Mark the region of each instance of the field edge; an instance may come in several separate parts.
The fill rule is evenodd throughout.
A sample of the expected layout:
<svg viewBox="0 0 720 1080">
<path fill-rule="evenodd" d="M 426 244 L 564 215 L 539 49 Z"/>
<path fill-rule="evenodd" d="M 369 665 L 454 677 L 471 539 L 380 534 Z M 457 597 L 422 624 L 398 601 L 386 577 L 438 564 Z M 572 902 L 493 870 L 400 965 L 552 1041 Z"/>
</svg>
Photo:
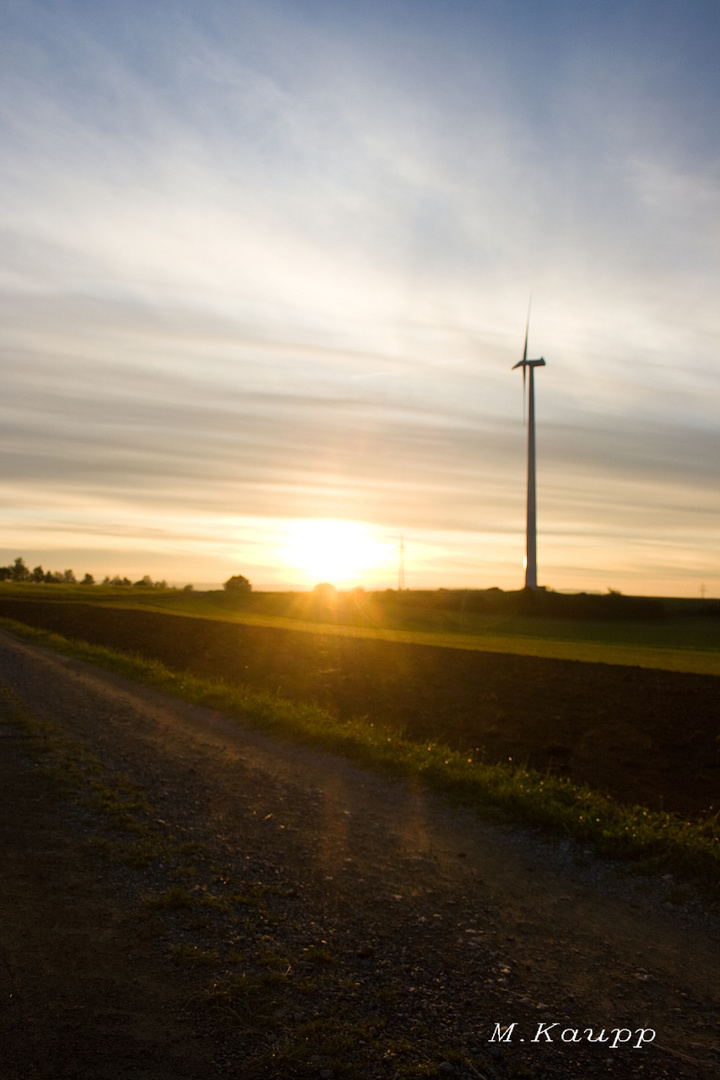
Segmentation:
<svg viewBox="0 0 720 1080">
<path fill-rule="evenodd" d="M 248 609 L 248 598 L 236 600 L 224 593 L 198 594 L 159 590 L 102 591 L 102 587 L 5 585 L 1 594 L 9 600 L 89 605 L 112 610 L 133 610 L 227 623 L 296 631 L 306 633 L 501 654 L 636 667 L 704 675 L 720 676 L 720 647 L 715 647 L 720 620 L 708 621 L 701 635 L 690 633 L 685 625 L 673 624 L 673 635 L 685 635 L 686 641 L 652 641 L 662 623 L 655 625 L 572 621 L 565 619 L 528 619 L 482 618 L 480 626 L 438 625 L 430 627 L 410 627 L 397 624 L 390 613 L 376 609 L 377 620 L 363 609 L 364 621 L 354 622 L 322 605 L 313 613 L 307 596 L 305 604 L 291 615 Z M 606 636 L 632 625 L 640 640 L 609 640 Z M 263 600 L 262 594 L 252 594 L 251 600 Z"/>
<path fill-rule="evenodd" d="M 691 822 L 671 813 L 653 811 L 641 806 L 628 807 L 557 775 L 539 772 L 521 765 L 489 765 L 468 759 L 462 751 L 453 750 L 439 742 L 413 742 L 393 731 L 360 719 L 341 721 L 317 706 L 298 703 L 282 697 L 170 669 L 158 661 L 62 636 L 1 617 L 0 626 L 10 633 L 66 656 L 83 660 L 190 703 L 217 709 L 246 724 L 322 749 L 340 753 L 367 766 L 420 784 L 474 809 L 483 817 L 540 828 L 544 833 L 571 838 L 601 857 L 619 860 L 637 872 L 670 874 L 699 888 L 720 903 L 720 810 Z"/>
</svg>

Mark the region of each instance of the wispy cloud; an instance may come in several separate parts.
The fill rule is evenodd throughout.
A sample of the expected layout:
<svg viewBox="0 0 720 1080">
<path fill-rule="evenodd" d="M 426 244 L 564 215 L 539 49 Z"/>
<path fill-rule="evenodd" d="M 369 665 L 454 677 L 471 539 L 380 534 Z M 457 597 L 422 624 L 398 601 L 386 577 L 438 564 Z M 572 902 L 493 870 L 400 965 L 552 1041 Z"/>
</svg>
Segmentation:
<svg viewBox="0 0 720 1080">
<path fill-rule="evenodd" d="M 81 4 L 15 6 L 6 16 L 0 202 L 4 484 L 9 550 L 42 535 L 30 505 L 45 506 L 44 536 L 81 510 L 89 552 L 122 516 L 144 544 L 143 516 L 162 505 L 166 525 L 189 552 L 201 515 L 237 543 L 230 520 L 265 522 L 310 516 L 360 519 L 387 531 L 423 530 L 436 585 L 469 571 L 478 535 L 516 535 L 522 552 L 524 443 L 519 379 L 508 371 L 520 354 L 528 294 L 535 292 L 530 344 L 550 362 L 538 382 L 541 524 L 556 583 L 592 586 L 603 571 L 558 542 L 568 528 L 601 538 L 602 559 L 626 570 L 638 590 L 666 588 L 639 551 L 649 533 L 675 537 L 679 505 L 698 546 L 698 573 L 712 578 L 713 398 L 717 375 L 717 141 L 711 139 L 717 87 L 704 13 L 680 28 L 672 3 L 644 37 L 640 16 L 650 5 L 610 5 L 605 20 L 549 5 L 545 23 L 523 5 L 485 5 L 484 15 L 457 0 L 438 14 L 433 5 L 390 4 L 361 3 L 353 13 L 315 5 L 242 3 L 107 5 L 101 15 Z M 686 538 L 669 543 L 683 569 L 671 580 L 695 587 Z M 484 561 L 512 585 L 514 573 L 486 548 Z M 251 548 L 268 580 L 281 581 L 283 570 Z"/>
</svg>

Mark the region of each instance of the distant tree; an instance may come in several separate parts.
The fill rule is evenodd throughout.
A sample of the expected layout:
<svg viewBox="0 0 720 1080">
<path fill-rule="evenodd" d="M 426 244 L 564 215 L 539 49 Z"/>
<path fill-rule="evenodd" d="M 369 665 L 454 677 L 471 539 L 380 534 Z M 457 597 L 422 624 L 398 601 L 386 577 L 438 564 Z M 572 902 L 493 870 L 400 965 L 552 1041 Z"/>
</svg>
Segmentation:
<svg viewBox="0 0 720 1080">
<path fill-rule="evenodd" d="M 192 583 L 189 583 L 183 587 L 183 592 L 188 593 L 193 591 L 194 587 Z"/>
<path fill-rule="evenodd" d="M 62 581 L 66 584 L 76 584 L 77 580 L 72 569 L 68 569 L 63 572 L 62 577 Z"/>
<path fill-rule="evenodd" d="M 311 607 L 314 617 L 326 619 L 335 617 L 338 609 L 338 590 L 333 584 L 326 582 L 316 584 L 312 591 L 311 602 Z"/>
<path fill-rule="evenodd" d="M 6 567 L 0 567 L 0 581 L 10 580 L 12 576 L 12 568 L 8 566 Z"/>
<path fill-rule="evenodd" d="M 81 584 L 86 585 L 95 585 L 95 580 L 92 574 L 86 572 L 83 578 Z"/>
<path fill-rule="evenodd" d="M 31 576 L 30 572 L 22 557 L 17 557 L 11 570 L 11 578 L 13 581 L 20 582 L 28 581 Z"/>
<path fill-rule="evenodd" d="M 63 576 L 61 572 L 57 571 L 53 572 L 51 571 L 47 571 L 44 576 L 44 581 L 47 583 L 61 583 L 63 580 Z"/>
<path fill-rule="evenodd" d="M 252 591 L 252 586 L 249 580 L 243 575 L 234 575 L 224 582 L 223 587 L 228 593 L 237 594 L 246 594 Z"/>
<path fill-rule="evenodd" d="M 136 587 L 153 588 L 153 582 L 149 575 L 144 575 L 143 578 L 135 582 L 134 585 Z"/>
<path fill-rule="evenodd" d="M 44 582 L 45 578 L 45 573 L 41 565 L 37 565 L 33 570 L 31 574 L 31 580 L 37 583 Z"/>
<path fill-rule="evenodd" d="M 334 602 L 337 596 L 337 589 L 333 584 L 325 582 L 317 584 L 313 589 L 313 595 L 318 599 L 330 603 Z"/>
</svg>

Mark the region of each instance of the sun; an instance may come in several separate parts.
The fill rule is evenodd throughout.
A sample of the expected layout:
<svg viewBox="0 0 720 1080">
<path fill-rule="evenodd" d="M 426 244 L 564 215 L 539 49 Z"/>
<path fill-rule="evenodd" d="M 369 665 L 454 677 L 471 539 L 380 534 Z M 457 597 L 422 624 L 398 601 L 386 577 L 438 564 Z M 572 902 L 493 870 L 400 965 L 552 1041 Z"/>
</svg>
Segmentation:
<svg viewBox="0 0 720 1080">
<path fill-rule="evenodd" d="M 302 520 L 293 523 L 282 554 L 285 562 L 296 569 L 303 571 L 309 584 L 328 582 L 340 587 L 360 584 L 365 573 L 380 565 L 384 560 L 383 546 L 373 537 L 365 526 L 357 522 L 334 520 Z"/>
</svg>

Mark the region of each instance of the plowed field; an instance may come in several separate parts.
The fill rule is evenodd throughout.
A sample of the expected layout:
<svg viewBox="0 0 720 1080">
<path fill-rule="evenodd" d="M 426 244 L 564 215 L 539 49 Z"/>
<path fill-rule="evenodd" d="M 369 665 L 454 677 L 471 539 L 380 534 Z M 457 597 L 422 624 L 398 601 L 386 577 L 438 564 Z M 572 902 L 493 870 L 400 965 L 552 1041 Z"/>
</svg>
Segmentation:
<svg viewBox="0 0 720 1080">
<path fill-rule="evenodd" d="M 443 741 L 455 747 L 479 748 L 487 762 L 514 760 L 541 769 L 550 768 L 624 801 L 694 816 L 720 803 L 720 678 L 713 676 L 452 649 L 252 626 L 141 611 L 109 609 L 91 605 L 16 601 L 0 600 L 0 614 L 62 634 L 159 659 L 170 667 L 277 692 L 289 698 L 319 703 L 341 717 L 359 716 L 404 730 L 409 736 Z"/>
</svg>

